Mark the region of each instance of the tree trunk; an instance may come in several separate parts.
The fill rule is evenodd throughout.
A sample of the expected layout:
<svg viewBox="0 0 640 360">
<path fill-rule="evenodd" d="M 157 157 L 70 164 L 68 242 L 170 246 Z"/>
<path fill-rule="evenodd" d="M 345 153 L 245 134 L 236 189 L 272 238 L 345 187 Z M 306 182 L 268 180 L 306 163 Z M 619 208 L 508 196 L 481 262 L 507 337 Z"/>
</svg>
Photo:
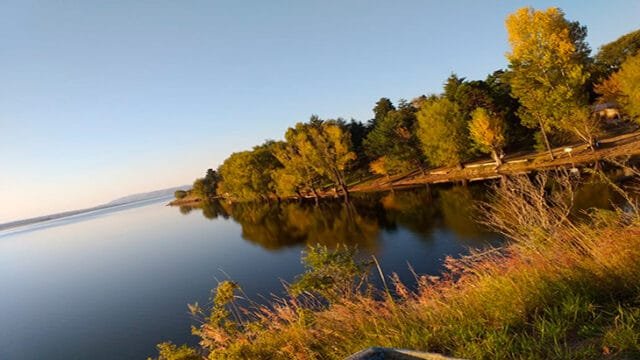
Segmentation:
<svg viewBox="0 0 640 360">
<path fill-rule="evenodd" d="M 344 182 L 341 182 L 340 186 L 343 192 L 343 194 L 345 202 L 349 202 L 349 193 L 348 188 Z"/>
<path fill-rule="evenodd" d="M 497 151 L 494 149 L 491 150 L 491 155 L 494 160 L 496 167 L 498 167 L 502 165 L 502 161 L 499 156 Z"/>
<path fill-rule="evenodd" d="M 552 151 L 546 132 L 544 128 L 544 123 L 543 125 L 542 121 L 539 121 L 540 127 L 546 147 L 549 153 L 551 160 L 554 160 L 555 158 Z"/>
<path fill-rule="evenodd" d="M 319 196 L 314 186 L 311 186 L 311 188 L 314 198 L 316 207 L 319 203 Z"/>
</svg>

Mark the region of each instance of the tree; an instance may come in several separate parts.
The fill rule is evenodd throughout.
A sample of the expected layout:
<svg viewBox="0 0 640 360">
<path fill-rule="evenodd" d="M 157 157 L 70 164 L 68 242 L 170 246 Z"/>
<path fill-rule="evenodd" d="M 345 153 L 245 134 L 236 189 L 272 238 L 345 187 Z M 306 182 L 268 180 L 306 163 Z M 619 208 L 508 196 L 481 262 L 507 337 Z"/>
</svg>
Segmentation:
<svg viewBox="0 0 640 360">
<path fill-rule="evenodd" d="M 630 57 L 621 65 L 620 70 L 612 75 L 608 81 L 609 82 L 614 84 L 615 91 L 614 95 L 617 101 L 622 107 L 626 114 L 640 121 L 640 52 L 634 56 Z"/>
<path fill-rule="evenodd" d="M 419 142 L 415 133 L 416 122 L 415 108 L 408 102 L 401 100 L 397 110 L 392 110 L 388 112 L 384 118 L 377 122 L 375 127 L 368 134 L 364 142 L 364 150 L 368 157 L 377 160 L 379 165 L 385 163 L 386 174 L 408 170 L 414 167 L 421 167 L 422 163 L 422 155 L 419 148 Z M 384 174 L 373 170 L 382 168 L 374 165 L 371 169 L 373 173 Z"/>
<path fill-rule="evenodd" d="M 267 140 L 264 144 L 254 147 L 251 153 L 252 156 L 250 165 L 252 169 L 250 179 L 250 185 L 253 190 L 261 195 L 262 198 L 266 200 L 271 196 L 277 196 L 275 189 L 275 185 L 272 180 L 272 173 L 281 168 L 282 166 L 273 153 L 273 149 L 277 146 L 275 141 L 271 140 Z"/>
<path fill-rule="evenodd" d="M 546 146 L 552 159 L 553 155 L 547 133 L 553 129 L 567 128 L 566 121 L 575 112 L 586 106 L 588 99 L 585 84 L 588 77 L 585 52 L 589 51 L 585 41 L 586 29 L 577 23 L 571 23 L 566 20 L 562 11 L 557 8 L 552 7 L 543 11 L 526 8 L 521 8 L 507 18 L 506 23 L 511 50 L 507 55 L 512 73 L 511 79 L 512 93 L 521 103 L 519 114 L 525 125 L 540 129 Z"/>
<path fill-rule="evenodd" d="M 616 102 L 622 105 L 623 100 L 623 96 L 622 91 L 620 87 L 620 81 L 617 73 L 613 73 L 613 74 L 599 83 L 594 86 L 594 91 L 598 96 L 597 103 L 609 103 Z"/>
<path fill-rule="evenodd" d="M 619 70 L 625 60 L 637 54 L 640 50 L 640 30 L 636 30 L 618 38 L 614 41 L 601 46 L 595 57 L 594 66 L 597 78 L 596 80 L 601 81 Z"/>
<path fill-rule="evenodd" d="M 511 95 L 512 91 L 510 83 L 511 72 L 507 70 L 497 70 L 487 76 L 485 82 L 491 97 L 493 106 L 488 109 L 500 114 L 504 117 L 507 142 L 507 146 L 516 149 L 530 148 L 533 144 L 533 140 L 532 132 L 520 122 L 522 121 L 517 114 L 521 104 Z"/>
<path fill-rule="evenodd" d="M 354 151 L 359 155 L 364 154 L 363 145 L 364 139 L 366 138 L 368 131 L 367 126 L 361 122 L 354 119 L 352 119 L 348 122 L 345 122 L 344 125 L 345 129 L 350 133 L 352 143 Z"/>
<path fill-rule="evenodd" d="M 309 123 L 298 123 L 292 131 L 291 141 L 292 140 L 297 152 L 301 155 L 302 159 L 317 175 L 330 179 L 336 186 L 342 190 L 345 199 L 348 199 L 349 194 L 345 178 L 345 171 L 350 163 L 356 159 L 356 154 L 352 151 L 352 147 L 350 135 L 339 122 L 332 120 L 323 121 L 316 116 L 312 116 Z"/>
<path fill-rule="evenodd" d="M 272 149 L 276 144 L 272 141 L 267 141 L 262 145 L 256 146 L 250 151 L 244 151 L 231 154 L 223 163 L 219 168 L 218 171 L 222 179 L 218 186 L 218 193 L 239 201 L 253 201 L 261 199 L 266 200 L 275 195 L 275 185 L 272 180 L 272 173 L 282 166 L 272 154 Z"/>
<path fill-rule="evenodd" d="M 199 198 L 204 200 L 205 198 L 205 188 L 204 179 L 202 178 L 197 178 L 194 182 L 192 186 L 191 193 L 195 196 Z"/>
<path fill-rule="evenodd" d="M 585 106 L 577 108 L 566 116 L 560 119 L 557 126 L 561 129 L 573 132 L 576 136 L 587 144 L 592 151 L 595 151 L 595 144 L 597 136 L 601 133 L 601 125 L 599 119 L 593 115 L 589 107 Z"/>
<path fill-rule="evenodd" d="M 417 114 L 418 128 L 418 137 L 422 144 L 424 153 L 428 161 L 435 165 L 459 165 L 468 157 L 468 132 L 467 125 L 461 115 L 457 105 L 453 102 L 446 98 L 440 98 L 436 100 L 424 102 Z"/>
<path fill-rule="evenodd" d="M 461 78 L 456 75 L 458 74 L 452 73 L 447 79 L 444 84 L 444 91 L 443 96 L 450 101 L 455 102 L 456 100 L 458 90 L 459 86 L 463 84 L 465 78 Z"/>
<path fill-rule="evenodd" d="M 187 192 L 183 190 L 176 190 L 174 193 L 175 198 L 178 199 L 182 199 L 186 197 L 187 196 Z"/>
<path fill-rule="evenodd" d="M 218 182 L 220 181 L 220 177 L 218 173 L 212 169 L 208 169 L 206 174 L 204 178 L 199 178 L 194 181 L 192 188 L 191 193 L 202 200 L 207 201 L 217 196 L 217 192 Z"/>
<path fill-rule="evenodd" d="M 472 114 L 472 119 L 469 125 L 469 129 L 470 137 L 476 145 L 480 151 L 490 154 L 498 166 L 502 165 L 502 161 L 500 155 L 506 143 L 504 118 L 479 106 Z"/>
<path fill-rule="evenodd" d="M 378 101 L 373 109 L 374 114 L 374 118 L 370 122 L 370 127 L 373 128 L 386 116 L 388 112 L 395 110 L 394 106 L 390 99 L 383 97 Z"/>
<path fill-rule="evenodd" d="M 320 177 L 317 173 L 305 159 L 296 145 L 296 130 L 290 128 L 285 135 L 286 142 L 279 143 L 273 150 L 273 154 L 278 161 L 282 164 L 282 168 L 276 170 L 272 175 L 273 181 L 275 182 L 276 192 L 281 196 L 289 196 L 296 194 L 302 197 L 302 192 L 310 192 L 318 203 L 318 195 L 316 183 Z"/>
<path fill-rule="evenodd" d="M 255 192 L 251 185 L 250 179 L 252 175 L 251 163 L 252 157 L 251 151 L 244 151 L 231 154 L 217 169 L 223 180 L 219 183 L 217 192 L 222 195 L 228 198 L 242 201 L 247 200 L 256 200 L 260 197 L 259 193 Z"/>
<path fill-rule="evenodd" d="M 496 112 L 500 111 L 495 106 L 489 86 L 485 81 L 479 80 L 473 81 L 465 81 L 460 84 L 452 101 L 454 101 L 458 106 L 462 117 L 469 121 L 474 110 L 480 107 Z"/>
</svg>

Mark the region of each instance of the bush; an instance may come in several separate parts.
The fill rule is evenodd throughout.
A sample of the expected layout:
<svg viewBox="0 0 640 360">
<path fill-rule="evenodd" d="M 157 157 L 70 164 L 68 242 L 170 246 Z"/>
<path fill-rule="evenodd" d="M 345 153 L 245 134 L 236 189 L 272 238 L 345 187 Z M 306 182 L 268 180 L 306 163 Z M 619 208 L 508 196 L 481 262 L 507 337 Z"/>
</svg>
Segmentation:
<svg viewBox="0 0 640 360">
<path fill-rule="evenodd" d="M 174 194 L 175 198 L 180 199 L 182 199 L 186 197 L 187 196 L 187 192 L 183 190 L 176 190 Z"/>
</svg>

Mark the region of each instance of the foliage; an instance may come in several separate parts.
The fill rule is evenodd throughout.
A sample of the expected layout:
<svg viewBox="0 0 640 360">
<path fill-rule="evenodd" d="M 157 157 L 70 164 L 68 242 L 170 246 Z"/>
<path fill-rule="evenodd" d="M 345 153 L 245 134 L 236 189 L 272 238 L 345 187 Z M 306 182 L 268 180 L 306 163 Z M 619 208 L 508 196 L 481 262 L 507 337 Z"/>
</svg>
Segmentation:
<svg viewBox="0 0 640 360">
<path fill-rule="evenodd" d="M 204 178 L 199 178 L 195 180 L 192 186 L 191 194 L 203 200 L 208 200 L 216 196 L 217 196 L 217 189 L 220 178 L 219 173 L 209 168 Z"/>
<path fill-rule="evenodd" d="M 614 75 L 619 84 L 620 94 L 620 102 L 626 113 L 640 121 L 640 52 L 634 56 L 629 58 L 623 63 L 619 72 Z"/>
<path fill-rule="evenodd" d="M 471 140 L 475 143 L 479 150 L 486 153 L 491 153 L 497 164 L 501 164 L 501 160 L 499 154 L 506 144 L 504 120 L 499 116 L 486 110 L 485 108 L 479 107 L 472 114 L 472 119 L 469 125 L 469 131 Z"/>
<path fill-rule="evenodd" d="M 373 174 L 383 175 L 388 177 L 393 174 L 411 170 L 412 168 L 410 163 L 399 160 L 389 156 L 381 156 L 369 164 L 370 170 Z"/>
<path fill-rule="evenodd" d="M 352 149 L 355 153 L 357 158 L 356 159 L 357 163 L 356 166 L 361 167 L 367 165 L 367 158 L 365 152 L 364 145 L 364 141 L 368 134 L 370 128 L 361 122 L 352 119 L 348 122 L 344 123 L 345 130 L 350 134 L 352 145 Z"/>
<path fill-rule="evenodd" d="M 206 316 L 203 325 L 194 330 L 208 359 L 240 358 L 263 359 L 341 359 L 371 345 L 431 351 L 462 358 L 479 359 L 563 358 L 568 359 L 634 358 L 640 354 L 640 287 L 640 246 L 638 214 L 621 210 L 593 212 L 581 221 L 570 217 L 575 185 L 569 177 L 552 178 L 542 175 L 536 178 L 518 177 L 507 180 L 503 187 L 496 187 L 494 195 L 484 206 L 485 221 L 509 237 L 511 242 L 503 248 L 488 249 L 457 260 L 447 258 L 442 276 L 417 276 L 415 289 L 407 288 L 394 274 L 389 278 L 393 297 L 374 290 L 364 276 L 367 265 L 358 266 L 352 249 L 315 247 L 310 249 L 303 257 L 307 270 L 290 289 L 290 296 L 274 299 L 270 305 L 258 305 L 249 301 L 249 307 L 242 307 L 237 284 L 226 282 L 219 286 L 211 309 L 205 310 L 196 305 L 191 308 Z"/>
<path fill-rule="evenodd" d="M 601 82 L 594 85 L 594 90 L 598 97 L 597 103 L 624 103 L 624 95 L 621 90 L 620 86 L 620 82 L 619 78 L 618 73 L 614 73 L 609 77 L 605 79 Z"/>
<path fill-rule="evenodd" d="M 640 52 L 634 56 L 630 56 L 622 64 L 619 71 L 615 72 L 611 76 L 595 86 L 595 91 L 600 95 L 599 102 L 603 103 L 608 102 L 614 102 L 621 106 L 625 113 L 631 117 L 640 119 L 640 84 L 640 56 Z"/>
<path fill-rule="evenodd" d="M 342 190 L 346 197 L 348 193 L 345 177 L 345 172 L 350 163 L 356 159 L 356 154 L 352 151 L 352 147 L 350 133 L 346 131 L 343 125 L 336 121 L 332 120 L 323 121 L 314 115 L 308 123 L 300 123 L 296 124 L 295 128 L 291 129 L 290 142 L 300 156 L 302 161 L 319 176 L 330 179 L 336 186 Z"/>
<path fill-rule="evenodd" d="M 424 153 L 429 162 L 434 165 L 460 165 L 468 156 L 468 132 L 467 125 L 463 118 L 457 105 L 446 98 L 442 98 L 432 101 L 424 102 L 417 114 L 418 128 L 418 137 L 421 141 Z"/>
<path fill-rule="evenodd" d="M 297 132 L 293 129 L 289 129 L 285 135 L 287 142 L 281 143 L 273 148 L 273 154 L 278 161 L 282 164 L 282 168 L 276 170 L 272 175 L 273 180 L 276 188 L 276 192 L 281 196 L 290 196 L 294 194 L 300 194 L 303 192 L 310 192 L 317 198 L 316 184 L 321 177 L 311 166 L 307 161 L 296 145 L 296 140 Z"/>
<path fill-rule="evenodd" d="M 640 49 L 640 30 L 636 30 L 622 36 L 616 40 L 601 46 L 594 60 L 594 66 L 597 77 L 596 80 L 602 80 L 619 70 L 621 65 L 630 57 L 636 55 Z"/>
<path fill-rule="evenodd" d="M 159 355 L 155 360 L 199 360 L 203 358 L 197 354 L 195 349 L 189 347 L 185 345 L 178 346 L 169 342 L 165 342 L 157 345 Z"/>
<path fill-rule="evenodd" d="M 523 8 L 510 15 L 505 21 L 512 50 L 507 55 L 512 73 L 511 79 L 512 93 L 521 103 L 519 114 L 525 125 L 534 128 L 539 128 L 544 133 L 556 129 L 574 128 L 561 122 L 585 106 L 588 99 L 585 85 L 588 75 L 586 68 L 588 64 L 585 53 L 588 48 L 584 41 L 587 31 L 576 23 L 571 23 L 566 20 L 562 11 L 553 7 L 543 11 L 530 8 Z M 547 140 L 547 148 L 551 147 Z"/>
<path fill-rule="evenodd" d="M 383 97 L 378 101 L 373 109 L 374 117 L 370 122 L 370 127 L 373 128 L 381 121 L 385 118 L 388 113 L 395 110 L 394 106 L 390 99 Z"/>
<path fill-rule="evenodd" d="M 218 186 L 218 192 L 239 201 L 252 201 L 262 199 L 267 199 L 275 194 L 275 185 L 272 180 L 272 174 L 282 166 L 274 156 L 272 150 L 277 144 L 272 141 L 267 141 L 262 145 L 254 147 L 253 150 L 234 153 L 219 167 L 218 172 L 223 179 Z"/>
<path fill-rule="evenodd" d="M 187 192 L 183 190 L 176 190 L 174 193 L 175 198 L 178 199 L 182 199 L 187 196 Z"/>
<path fill-rule="evenodd" d="M 366 179 L 369 173 L 387 176 L 418 169 L 424 172 L 424 165 L 441 166 L 459 165 L 479 152 L 491 153 L 497 163 L 503 150 L 514 151 L 529 149 L 535 143 L 542 144 L 551 152 L 551 144 L 561 144 L 580 139 L 593 149 L 601 129 L 596 117 L 590 114 L 589 100 L 593 90 L 600 94 L 600 102 L 618 101 L 631 116 L 638 116 L 637 65 L 632 55 L 639 47 L 640 29 L 602 47 L 594 60 L 589 57 L 590 49 L 585 40 L 587 31 L 585 26 L 567 20 L 559 8 L 536 10 L 529 7 L 514 12 L 505 21 L 512 50 L 507 54 L 509 68 L 495 71 L 482 80 L 468 80 L 453 73 L 444 81 L 442 94 L 420 95 L 410 102 L 400 100 L 395 106 L 389 98 L 381 97 L 373 108 L 373 117 L 366 125 L 353 119 L 322 120 L 316 116 L 287 130 L 284 141 L 269 141 L 250 150 L 231 154 L 216 171 L 209 169 L 205 177 L 195 181 L 193 193 L 206 200 L 220 196 L 233 201 L 252 201 L 291 197 L 301 198 L 343 194 L 348 198 L 349 186 Z M 612 76 L 593 86 L 594 78 L 618 69 Z"/>
<path fill-rule="evenodd" d="M 405 101 L 401 101 L 397 110 L 391 110 L 387 111 L 385 116 L 376 121 L 375 125 L 368 134 L 363 144 L 365 152 L 371 159 L 380 159 L 384 157 L 386 173 L 403 171 L 413 167 L 421 167 L 422 159 L 415 130 L 416 124 L 415 108 Z"/>
<path fill-rule="evenodd" d="M 205 187 L 204 180 L 203 178 L 199 178 L 193 181 L 195 182 L 192 185 L 191 194 L 192 194 L 197 197 L 203 199 L 205 196 Z"/>
<path fill-rule="evenodd" d="M 589 107 L 584 106 L 575 108 L 573 112 L 562 118 L 558 122 L 558 128 L 572 133 L 585 143 L 593 150 L 597 136 L 601 133 L 601 124 L 598 118 L 591 113 Z"/>
<path fill-rule="evenodd" d="M 517 113 L 520 107 L 519 101 L 512 96 L 512 91 L 510 82 L 511 72 L 507 70 L 497 70 L 487 76 L 485 82 L 489 90 L 493 106 L 489 109 L 498 114 L 502 115 L 505 121 L 505 130 L 507 134 L 508 147 L 515 149 L 526 149 L 531 147 L 533 143 L 533 133 L 523 125 Z"/>
<path fill-rule="evenodd" d="M 350 248 L 344 245 L 339 245 L 337 249 L 330 250 L 326 246 L 318 245 L 311 245 L 302 256 L 302 262 L 305 267 L 305 272 L 297 278 L 295 282 L 289 287 L 289 292 L 294 296 L 298 296 L 304 293 L 316 294 L 333 303 L 359 294 L 360 287 L 367 275 L 369 262 L 357 262 L 355 258 L 356 254 L 354 248 Z"/>
<path fill-rule="evenodd" d="M 200 345 L 205 349 L 210 352 L 209 358 L 216 359 L 216 351 L 227 344 L 239 330 L 238 314 L 233 314 L 229 309 L 232 305 L 235 297 L 235 293 L 239 290 L 239 286 L 235 282 L 229 281 L 223 281 L 219 283 L 212 300 L 212 306 L 207 316 L 205 312 L 197 303 L 189 306 L 192 315 L 197 316 L 204 317 L 203 324 L 199 327 L 192 327 L 192 333 L 202 339 Z"/>
</svg>

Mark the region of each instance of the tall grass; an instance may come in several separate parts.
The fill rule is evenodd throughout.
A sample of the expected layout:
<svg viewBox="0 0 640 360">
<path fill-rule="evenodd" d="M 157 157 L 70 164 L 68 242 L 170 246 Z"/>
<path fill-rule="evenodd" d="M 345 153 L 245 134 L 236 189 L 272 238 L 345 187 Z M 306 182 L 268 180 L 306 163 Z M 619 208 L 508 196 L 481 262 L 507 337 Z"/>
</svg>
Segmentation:
<svg viewBox="0 0 640 360">
<path fill-rule="evenodd" d="M 201 316 L 202 324 L 192 329 L 201 339 L 198 356 L 211 359 L 339 359 L 367 347 L 379 346 L 431 351 L 468 359 L 583 359 L 640 357 L 640 221 L 634 206 L 612 211 L 593 210 L 579 220 L 570 216 L 575 183 L 569 177 L 541 174 L 534 178 L 520 177 L 507 180 L 493 192 L 492 199 L 481 205 L 484 215 L 481 221 L 510 238 L 509 245 L 470 254 L 462 258 L 445 260 L 446 271 L 439 276 L 416 276 L 418 286 L 412 291 L 393 274 L 388 279 L 388 288 L 380 291 L 369 285 L 367 265 L 344 256 L 344 250 L 331 251 L 323 248 L 311 248 L 307 254 L 308 269 L 286 298 L 275 299 L 268 307 L 248 302 L 233 283 L 221 283 L 211 310 L 193 306 L 193 312 Z M 159 359 L 177 359 L 166 342 Z M 174 347 L 192 356 L 186 349 Z"/>
</svg>

